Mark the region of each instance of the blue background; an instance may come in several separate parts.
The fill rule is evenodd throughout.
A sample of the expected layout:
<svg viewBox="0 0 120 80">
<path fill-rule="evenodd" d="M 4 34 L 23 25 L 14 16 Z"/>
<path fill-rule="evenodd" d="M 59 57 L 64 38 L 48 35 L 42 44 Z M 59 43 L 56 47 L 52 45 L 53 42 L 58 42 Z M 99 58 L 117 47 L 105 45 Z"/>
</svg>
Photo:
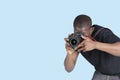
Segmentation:
<svg viewBox="0 0 120 80">
<path fill-rule="evenodd" d="M 92 18 L 93 22 L 93 24 L 98 24 L 102 26 L 110 28 L 117 36 L 120 36 L 120 13 L 119 9 L 120 5 L 120 1 L 118 0 L 64 0 L 0 0 L 0 80 L 91 80 L 94 71 L 94 67 L 90 64 L 80 55 L 78 58 L 78 60 L 74 69 L 71 73 L 67 73 L 64 68 L 64 65 L 63 65 L 66 54 L 65 46 L 64 37 L 67 37 L 68 34 L 73 32 L 73 21 L 76 16 L 80 14 L 84 14 L 88 15 Z"/>
</svg>

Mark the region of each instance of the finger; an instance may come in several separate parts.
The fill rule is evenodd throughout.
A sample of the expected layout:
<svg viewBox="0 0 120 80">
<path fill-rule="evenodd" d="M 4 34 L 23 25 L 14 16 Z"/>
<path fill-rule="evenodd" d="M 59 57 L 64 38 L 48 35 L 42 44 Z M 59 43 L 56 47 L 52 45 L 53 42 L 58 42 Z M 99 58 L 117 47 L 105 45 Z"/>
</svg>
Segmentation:
<svg viewBox="0 0 120 80">
<path fill-rule="evenodd" d="M 65 48 L 68 50 L 71 50 L 71 48 L 69 47 Z"/>
<path fill-rule="evenodd" d="M 86 52 L 87 51 L 87 47 L 85 45 L 83 52 Z"/>
<path fill-rule="evenodd" d="M 66 47 L 70 47 L 70 44 L 68 43 L 65 44 Z"/>
<path fill-rule="evenodd" d="M 81 36 L 82 38 L 86 40 L 88 38 L 86 36 L 82 35 Z"/>
<path fill-rule="evenodd" d="M 73 50 L 74 50 L 70 45 L 69 43 L 66 43 L 65 46 L 66 49 L 69 48 Z"/>
<path fill-rule="evenodd" d="M 83 50 L 83 52 L 86 52 L 86 50 Z"/>
<path fill-rule="evenodd" d="M 85 42 L 83 40 L 76 48 L 75 46 L 75 50 L 77 50 L 79 48 L 83 47 Z"/>
<path fill-rule="evenodd" d="M 69 39 L 68 38 L 64 38 L 65 41 L 68 42 L 69 42 Z"/>
<path fill-rule="evenodd" d="M 83 47 L 77 50 L 78 52 L 83 51 L 86 49 Z"/>
<path fill-rule="evenodd" d="M 67 42 L 66 44 L 69 46 L 71 45 Z"/>
<path fill-rule="evenodd" d="M 91 40 L 90 36 L 82 36 L 84 35 L 80 36 L 85 40 L 87 41 L 91 41 L 92 39 Z"/>
</svg>

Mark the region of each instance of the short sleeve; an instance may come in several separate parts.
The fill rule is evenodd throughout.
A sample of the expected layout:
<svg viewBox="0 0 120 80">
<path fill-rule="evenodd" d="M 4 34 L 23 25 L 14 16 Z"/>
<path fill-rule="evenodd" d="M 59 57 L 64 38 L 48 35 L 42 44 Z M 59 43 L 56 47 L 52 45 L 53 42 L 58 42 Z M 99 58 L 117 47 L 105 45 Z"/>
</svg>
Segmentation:
<svg viewBox="0 0 120 80">
<path fill-rule="evenodd" d="M 110 29 L 106 28 L 102 31 L 102 35 L 103 39 L 102 37 L 103 42 L 107 43 L 111 43 L 120 42 L 120 38 L 113 33 Z"/>
</svg>

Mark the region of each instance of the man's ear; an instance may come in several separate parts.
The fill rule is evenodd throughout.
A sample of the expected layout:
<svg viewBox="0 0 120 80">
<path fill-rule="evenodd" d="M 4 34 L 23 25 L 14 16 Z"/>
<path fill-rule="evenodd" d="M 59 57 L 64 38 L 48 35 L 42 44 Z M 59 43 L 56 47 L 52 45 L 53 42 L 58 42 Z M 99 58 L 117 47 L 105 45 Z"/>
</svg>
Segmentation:
<svg viewBox="0 0 120 80">
<path fill-rule="evenodd" d="M 94 30 L 94 27 L 92 27 L 92 30 Z"/>
<path fill-rule="evenodd" d="M 91 35 L 93 33 L 94 29 L 94 27 L 91 27 L 90 34 Z"/>
</svg>

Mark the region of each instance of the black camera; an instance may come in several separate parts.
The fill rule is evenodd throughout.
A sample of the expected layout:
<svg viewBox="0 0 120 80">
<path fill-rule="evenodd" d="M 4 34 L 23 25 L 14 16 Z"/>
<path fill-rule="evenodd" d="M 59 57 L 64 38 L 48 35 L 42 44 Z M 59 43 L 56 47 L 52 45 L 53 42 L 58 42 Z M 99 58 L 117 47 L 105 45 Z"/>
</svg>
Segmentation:
<svg viewBox="0 0 120 80">
<path fill-rule="evenodd" d="M 78 32 L 80 33 L 76 32 L 78 33 L 75 33 L 71 35 L 67 38 L 69 38 L 69 42 L 70 46 L 74 49 L 77 45 L 78 47 L 78 43 L 79 45 L 83 40 L 83 38 L 81 36 L 85 34 Z"/>
</svg>

